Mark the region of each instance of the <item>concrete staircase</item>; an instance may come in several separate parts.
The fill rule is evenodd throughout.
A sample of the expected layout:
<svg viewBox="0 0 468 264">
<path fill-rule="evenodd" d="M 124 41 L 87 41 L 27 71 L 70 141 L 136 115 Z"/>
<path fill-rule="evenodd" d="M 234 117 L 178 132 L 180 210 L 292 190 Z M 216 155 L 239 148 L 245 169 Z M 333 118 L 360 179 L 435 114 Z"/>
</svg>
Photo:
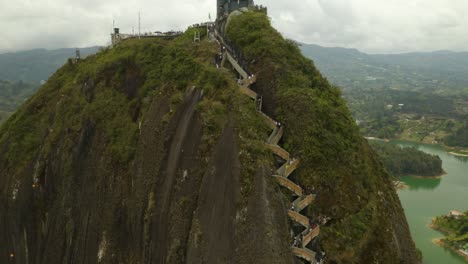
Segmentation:
<svg viewBox="0 0 468 264">
<path fill-rule="evenodd" d="M 266 141 L 266 146 L 276 155 L 285 161 L 283 165 L 278 169 L 273 177 L 280 185 L 291 191 L 296 198 L 291 204 L 291 208 L 288 212 L 288 215 L 293 222 L 297 223 L 305 229 L 294 237 L 295 242 L 291 248 L 293 254 L 297 257 L 305 260 L 313 264 L 318 263 L 316 259 L 316 253 L 306 247 L 320 234 L 320 227 L 316 224 L 312 225 L 310 219 L 299 213 L 314 202 L 316 196 L 312 194 L 305 194 L 302 187 L 287 178 L 300 166 L 300 159 L 291 158 L 290 153 L 278 145 L 284 133 L 284 126 L 261 111 L 261 103 L 257 101 L 262 99 L 258 94 L 248 87 L 256 82 L 256 76 L 251 76 L 244 70 L 230 53 L 231 48 L 226 46 L 225 41 L 216 33 L 217 39 L 217 44 L 225 46 L 224 57 L 233 67 L 242 78 L 238 83 L 241 92 L 254 100 L 257 106 L 260 105 L 257 109 L 263 118 L 268 127 L 273 130 L 271 134 Z"/>
<path fill-rule="evenodd" d="M 285 127 L 281 126 L 278 128 L 277 126 L 270 136 L 267 141 L 267 143 L 273 145 L 277 145 L 281 139 L 284 133 L 284 128 Z"/>
</svg>

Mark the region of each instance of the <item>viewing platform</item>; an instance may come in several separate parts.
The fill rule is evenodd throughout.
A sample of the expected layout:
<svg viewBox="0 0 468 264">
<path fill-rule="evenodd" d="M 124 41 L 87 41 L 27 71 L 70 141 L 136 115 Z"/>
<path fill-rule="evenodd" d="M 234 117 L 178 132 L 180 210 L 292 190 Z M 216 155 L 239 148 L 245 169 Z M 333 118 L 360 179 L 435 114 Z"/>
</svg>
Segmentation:
<svg viewBox="0 0 468 264">
<path fill-rule="evenodd" d="M 130 34 L 120 33 L 120 32 L 119 28 L 115 28 L 113 33 L 111 35 L 111 39 L 112 45 L 118 44 L 119 43 L 125 40 L 132 39 L 138 39 L 153 38 L 172 39 L 177 37 L 183 34 L 184 33 L 180 31 L 176 31 L 160 32 L 159 31 L 153 32 L 147 32 L 139 34 Z"/>
</svg>

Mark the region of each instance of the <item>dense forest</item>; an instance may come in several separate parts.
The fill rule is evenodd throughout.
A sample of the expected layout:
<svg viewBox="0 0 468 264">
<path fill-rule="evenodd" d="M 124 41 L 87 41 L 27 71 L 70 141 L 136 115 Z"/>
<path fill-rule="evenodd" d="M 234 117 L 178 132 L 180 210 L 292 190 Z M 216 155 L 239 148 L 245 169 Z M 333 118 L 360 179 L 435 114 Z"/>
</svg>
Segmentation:
<svg viewBox="0 0 468 264">
<path fill-rule="evenodd" d="M 411 175 L 426 176 L 437 176 L 443 174 L 442 164 L 442 160 L 437 156 L 425 153 L 415 148 L 404 148 L 393 144 L 376 141 L 370 141 L 372 148 L 377 152 L 389 173 L 395 176 Z"/>
</svg>

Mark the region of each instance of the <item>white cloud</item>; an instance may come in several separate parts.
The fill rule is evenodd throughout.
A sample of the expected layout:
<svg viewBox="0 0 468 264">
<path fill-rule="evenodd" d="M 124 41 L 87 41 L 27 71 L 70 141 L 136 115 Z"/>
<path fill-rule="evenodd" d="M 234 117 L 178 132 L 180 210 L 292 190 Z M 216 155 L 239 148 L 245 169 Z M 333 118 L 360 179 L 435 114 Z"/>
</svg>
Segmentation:
<svg viewBox="0 0 468 264">
<path fill-rule="evenodd" d="M 369 52 L 398 52 L 440 50 L 444 49 L 455 50 L 468 50 L 468 36 L 467 32 L 468 24 L 468 1 L 464 0 L 345 0 L 268 1 L 263 0 L 261 4 L 267 4 L 274 24 L 284 35 L 302 42 L 319 44 L 329 46 L 353 47 Z M 294 21 L 279 19 L 283 13 L 291 13 L 295 17 Z"/>
<path fill-rule="evenodd" d="M 17 0 L 13 1 L 5 0 L 0 0 L 0 32 L 0 52 L 37 48 L 51 48 L 78 47 L 109 44 L 113 21 L 113 19 L 123 32 L 131 32 L 133 27 L 138 31 L 138 12 L 141 12 L 141 28 L 142 32 L 161 30 L 165 31 L 173 29 L 182 30 L 191 24 L 206 21 L 210 12 L 213 18 L 215 17 L 215 1 L 206 0 L 188 1 L 137 0 L 133 1 L 87 0 Z"/>
<path fill-rule="evenodd" d="M 369 52 L 395 52 L 439 50 L 443 49 L 456 50 L 468 50 L 468 35 L 466 30 L 468 26 L 468 1 L 464 0 L 297 0 L 257 0 L 257 4 L 267 5 L 275 27 L 286 36 L 304 42 L 332 46 L 353 47 Z M 149 31 L 177 29 L 184 29 L 190 24 L 207 20 L 209 12 L 215 18 L 216 0 L 180 0 L 176 1 L 148 0 L 122 1 L 96 0 L 0 0 L 0 52 L 44 47 L 51 48 L 103 45 L 108 43 L 113 19 L 123 32 L 131 32 L 133 26 L 137 31 L 138 21 L 138 11 L 142 13 L 142 31 Z"/>
</svg>

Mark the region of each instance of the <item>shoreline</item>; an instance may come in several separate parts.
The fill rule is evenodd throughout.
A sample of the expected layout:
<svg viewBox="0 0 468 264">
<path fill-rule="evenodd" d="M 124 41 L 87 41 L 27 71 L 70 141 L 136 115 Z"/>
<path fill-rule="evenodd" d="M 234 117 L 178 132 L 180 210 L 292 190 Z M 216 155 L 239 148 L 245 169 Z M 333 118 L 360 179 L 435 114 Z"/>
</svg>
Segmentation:
<svg viewBox="0 0 468 264">
<path fill-rule="evenodd" d="M 454 156 L 463 157 L 468 157 L 468 154 L 464 154 L 453 152 L 447 152 L 450 154 Z"/>
<path fill-rule="evenodd" d="M 446 244 L 443 240 L 443 238 L 434 238 L 436 239 L 432 239 L 432 243 L 433 243 L 439 246 L 452 251 L 465 259 L 465 261 L 468 261 L 468 254 L 459 249 L 454 248 Z M 446 235 L 450 233 L 449 231 L 441 227 L 436 225 L 432 222 L 431 223 L 427 225 L 428 227 L 437 231 L 441 232 Z M 432 221 L 435 219 L 433 217 Z"/>
<path fill-rule="evenodd" d="M 388 139 L 384 139 L 373 137 L 369 137 L 365 136 L 364 138 L 367 140 L 373 140 L 386 142 L 390 142 L 392 140 Z"/>
<path fill-rule="evenodd" d="M 410 186 L 400 181 L 395 185 L 395 189 L 398 190 L 403 190 L 410 189 Z"/>
<path fill-rule="evenodd" d="M 373 140 L 386 142 L 399 141 L 407 142 L 433 146 L 439 146 L 445 150 L 448 154 L 459 157 L 468 157 L 468 150 L 464 148 L 450 147 L 444 144 L 438 143 L 430 143 L 417 141 L 413 140 L 396 138 L 394 139 L 384 139 L 373 137 L 363 137 L 368 140 Z M 463 154 L 455 151 L 461 151 L 467 153 L 467 154 Z M 443 176 L 443 173 L 442 175 L 439 176 Z"/>
<path fill-rule="evenodd" d="M 413 175 L 404 175 L 407 176 L 419 179 L 442 179 L 442 177 L 448 175 L 447 172 L 443 171 L 441 174 L 433 176 L 429 176 Z"/>
<path fill-rule="evenodd" d="M 407 142 L 412 143 L 416 143 L 425 145 L 438 146 L 442 147 L 447 153 L 457 156 L 464 157 L 468 157 L 468 152 L 468 148 L 455 147 L 451 147 L 446 145 L 442 143 L 431 143 L 414 140 L 401 138 L 397 138 L 385 139 L 365 136 L 364 138 L 368 140 L 374 140 L 386 142 L 399 141 Z M 467 154 L 464 154 L 456 152 L 454 152 L 458 150 L 461 150 L 462 152 L 466 152 Z"/>
<path fill-rule="evenodd" d="M 465 261 L 468 261 L 468 254 L 464 253 L 462 250 L 454 248 L 450 246 L 446 245 L 442 238 L 436 238 L 432 240 L 432 244 L 433 243 L 441 247 L 449 250 L 457 254 L 465 259 Z"/>
</svg>

